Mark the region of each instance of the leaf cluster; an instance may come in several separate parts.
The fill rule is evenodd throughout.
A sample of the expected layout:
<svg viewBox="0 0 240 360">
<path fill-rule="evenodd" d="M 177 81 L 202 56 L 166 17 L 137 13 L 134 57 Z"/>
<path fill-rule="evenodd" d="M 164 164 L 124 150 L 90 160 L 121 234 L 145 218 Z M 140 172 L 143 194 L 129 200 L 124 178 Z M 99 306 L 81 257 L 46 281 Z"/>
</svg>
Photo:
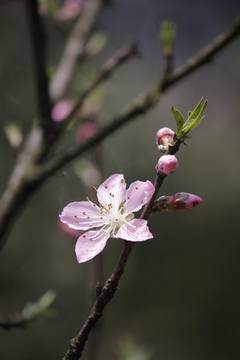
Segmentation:
<svg viewBox="0 0 240 360">
<path fill-rule="evenodd" d="M 187 136 L 187 134 L 200 124 L 205 117 L 205 116 L 201 117 L 202 113 L 203 113 L 207 106 L 207 100 L 204 101 L 202 97 L 200 101 L 194 110 L 189 112 L 187 120 L 185 122 L 181 113 L 176 109 L 172 106 L 171 109 L 177 124 L 177 127 L 176 136 L 178 140 L 183 140 L 188 138 L 191 136 Z"/>
</svg>

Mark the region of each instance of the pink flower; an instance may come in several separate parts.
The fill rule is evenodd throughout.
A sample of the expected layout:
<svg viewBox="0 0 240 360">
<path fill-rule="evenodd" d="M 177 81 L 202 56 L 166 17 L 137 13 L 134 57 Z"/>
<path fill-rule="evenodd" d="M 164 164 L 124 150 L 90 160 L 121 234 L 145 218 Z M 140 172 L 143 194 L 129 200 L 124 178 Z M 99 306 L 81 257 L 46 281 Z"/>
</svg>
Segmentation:
<svg viewBox="0 0 240 360">
<path fill-rule="evenodd" d="M 55 106 L 53 108 L 51 114 L 52 120 L 56 122 L 62 122 L 66 119 L 73 109 L 74 103 L 72 100 L 62 100 L 58 102 L 57 102 Z"/>
<path fill-rule="evenodd" d="M 157 168 L 165 174 L 168 175 L 172 173 L 177 169 L 178 165 L 178 161 L 175 155 L 163 155 L 163 156 L 159 158 L 158 164 Z"/>
<path fill-rule="evenodd" d="M 76 135 L 78 140 L 85 140 L 90 138 L 98 131 L 99 127 L 100 126 L 96 123 L 88 121 L 80 125 L 77 130 L 77 134 Z"/>
<path fill-rule="evenodd" d="M 153 237 L 149 230 L 146 220 L 140 219 L 135 219 L 133 212 L 140 210 L 144 204 L 148 202 L 152 196 L 155 190 L 153 184 L 148 181 L 145 182 L 137 181 L 131 184 L 127 191 L 124 175 L 116 174 L 111 176 L 97 188 L 97 194 L 99 206 L 93 203 L 89 200 L 80 202 L 73 202 L 67 205 L 60 216 L 61 221 L 73 229 L 80 230 L 89 230 L 78 238 L 75 249 L 78 262 L 81 263 L 90 260 L 103 250 L 109 238 L 121 238 L 126 240 L 135 242 L 147 240 Z M 91 229 L 96 228 L 96 230 Z"/>
<path fill-rule="evenodd" d="M 173 141 L 174 135 L 174 131 L 167 127 L 164 127 L 159 130 L 156 135 L 156 141 L 158 148 L 161 152 L 167 152 L 169 145 L 173 145 L 174 143 L 174 139 Z"/>
<path fill-rule="evenodd" d="M 173 210 L 177 212 L 180 212 L 193 209 L 196 206 L 202 202 L 202 199 L 196 195 L 183 192 L 179 192 L 181 193 L 177 193 L 171 196 L 172 200 L 171 201 L 173 205 Z"/>
</svg>

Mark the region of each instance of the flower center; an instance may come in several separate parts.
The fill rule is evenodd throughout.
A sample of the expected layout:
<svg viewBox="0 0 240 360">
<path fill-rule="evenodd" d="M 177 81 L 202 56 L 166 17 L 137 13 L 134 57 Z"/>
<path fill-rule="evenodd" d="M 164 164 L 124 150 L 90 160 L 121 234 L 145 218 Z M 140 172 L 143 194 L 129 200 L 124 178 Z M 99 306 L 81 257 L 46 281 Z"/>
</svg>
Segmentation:
<svg viewBox="0 0 240 360">
<path fill-rule="evenodd" d="M 117 212 L 111 204 L 100 205 L 100 211 L 102 215 L 104 215 L 106 221 L 104 227 L 106 228 L 110 228 L 111 230 L 110 231 L 111 237 L 117 237 L 118 230 L 127 222 L 134 218 L 134 213 L 126 214 L 126 209 L 123 202 L 123 204 L 121 204 Z"/>
</svg>

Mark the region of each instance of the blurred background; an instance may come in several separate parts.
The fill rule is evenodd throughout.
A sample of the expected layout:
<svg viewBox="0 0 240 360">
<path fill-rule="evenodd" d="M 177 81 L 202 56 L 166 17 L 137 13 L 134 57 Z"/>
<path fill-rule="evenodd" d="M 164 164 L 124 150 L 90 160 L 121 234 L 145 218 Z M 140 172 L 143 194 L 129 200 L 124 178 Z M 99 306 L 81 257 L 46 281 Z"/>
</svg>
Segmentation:
<svg viewBox="0 0 240 360">
<path fill-rule="evenodd" d="M 138 179 L 154 181 L 156 164 L 160 155 L 155 144 L 155 135 L 158 129 L 165 126 L 175 129 L 175 122 L 170 109 L 172 105 L 185 115 L 196 106 L 202 96 L 208 100 L 205 120 L 191 133 L 192 137 L 177 155 L 179 162 L 179 169 L 165 180 L 160 195 L 168 195 L 181 191 L 193 193 L 203 198 L 203 203 L 191 212 L 154 214 L 148 224 L 155 238 L 135 246 L 116 296 L 107 307 L 99 324 L 100 344 L 96 359 L 133 359 L 122 353 L 127 344 L 135 349 L 136 359 L 193 360 L 234 360 L 240 358 L 240 242 L 239 217 L 240 191 L 240 152 L 239 148 L 240 118 L 240 37 L 226 47 L 213 61 L 168 90 L 155 108 L 112 135 L 101 146 L 101 166 L 92 151 L 83 158 L 92 161 L 102 172 L 102 180 L 114 173 L 123 173 L 128 184 Z M 69 340 L 77 334 L 91 307 L 93 283 L 93 262 L 78 265 L 74 250 L 74 240 L 66 236 L 59 228 L 58 215 L 69 202 L 82 200 L 90 193 L 77 174 L 75 162 L 53 177 L 31 198 L 12 228 L 7 244 L 0 256 L 0 313 L 9 315 L 21 310 L 29 300 L 34 301 L 50 288 L 58 294 L 54 305 L 58 316 L 26 329 L 0 330 L 0 360 L 61 359 L 66 352 Z M 96 96 L 101 107 L 99 121 L 107 122 L 121 109 L 140 93 L 144 93 L 158 81 L 163 71 L 163 57 L 158 35 L 160 22 L 171 18 L 178 27 L 174 58 L 175 67 L 179 66 L 206 44 L 230 26 L 239 14 L 240 6 L 238 0 L 206 1 L 115 0 L 101 10 L 95 28 L 107 35 L 106 45 L 99 54 L 79 68 L 68 97 L 77 92 L 79 86 L 109 58 L 114 50 L 133 40 L 138 42 L 142 56 L 131 60 L 117 70 Z M 2 128 L 0 132 L 0 162 L 1 166 L 0 191 L 4 190 L 16 158 L 16 152 L 10 145 L 2 127 L 10 121 L 20 124 L 24 136 L 28 133 L 36 110 L 35 88 L 32 59 L 25 9 L 23 3 L 6 1 L 0 3 L 0 116 Z M 44 20 L 46 28 L 49 71 L 56 67 L 61 56 L 71 23 L 61 23 L 45 13 Z M 122 248 L 122 242 L 110 239 L 103 253 L 104 280 L 111 274 Z M 68 146 L 77 140 L 73 129 L 64 135 L 63 144 Z M 90 360 L 91 335 L 82 359 Z"/>
</svg>

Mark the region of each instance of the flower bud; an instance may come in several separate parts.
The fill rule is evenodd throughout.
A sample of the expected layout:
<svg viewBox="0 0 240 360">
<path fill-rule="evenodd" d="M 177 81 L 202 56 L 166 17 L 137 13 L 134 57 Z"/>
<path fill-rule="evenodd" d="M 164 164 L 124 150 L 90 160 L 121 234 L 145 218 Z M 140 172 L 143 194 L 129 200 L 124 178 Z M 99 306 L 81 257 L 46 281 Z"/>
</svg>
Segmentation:
<svg viewBox="0 0 240 360">
<path fill-rule="evenodd" d="M 97 123 L 90 121 L 86 121 L 88 122 L 83 123 L 78 127 L 77 131 L 76 136 L 78 140 L 86 140 L 92 137 L 99 129 L 99 125 Z"/>
<path fill-rule="evenodd" d="M 183 192 L 181 192 L 173 195 L 172 196 L 172 210 L 176 211 L 177 212 L 181 212 L 193 209 L 196 206 L 203 201 L 202 200 L 202 199 L 196 195 Z"/>
<path fill-rule="evenodd" d="M 174 131 L 167 127 L 166 127 L 159 129 L 156 135 L 156 142 L 159 150 L 164 153 L 168 151 L 168 147 L 174 145 Z"/>
<path fill-rule="evenodd" d="M 163 156 L 159 158 L 158 164 L 157 167 L 158 171 L 160 171 L 167 175 L 168 175 L 172 173 L 177 169 L 178 165 L 178 161 L 175 155 L 163 155 Z"/>
<path fill-rule="evenodd" d="M 58 102 L 57 102 L 55 106 L 53 108 L 51 112 L 51 116 L 53 121 L 56 122 L 62 122 L 68 117 L 72 110 L 74 105 L 74 102 L 71 100 L 62 100 Z"/>
<path fill-rule="evenodd" d="M 152 206 L 152 212 L 158 212 L 169 211 L 182 212 L 193 209 L 193 208 L 203 201 L 202 200 L 201 198 L 195 195 L 183 192 L 180 192 L 170 196 L 166 196 L 164 195 L 155 200 L 153 205 Z"/>
</svg>

